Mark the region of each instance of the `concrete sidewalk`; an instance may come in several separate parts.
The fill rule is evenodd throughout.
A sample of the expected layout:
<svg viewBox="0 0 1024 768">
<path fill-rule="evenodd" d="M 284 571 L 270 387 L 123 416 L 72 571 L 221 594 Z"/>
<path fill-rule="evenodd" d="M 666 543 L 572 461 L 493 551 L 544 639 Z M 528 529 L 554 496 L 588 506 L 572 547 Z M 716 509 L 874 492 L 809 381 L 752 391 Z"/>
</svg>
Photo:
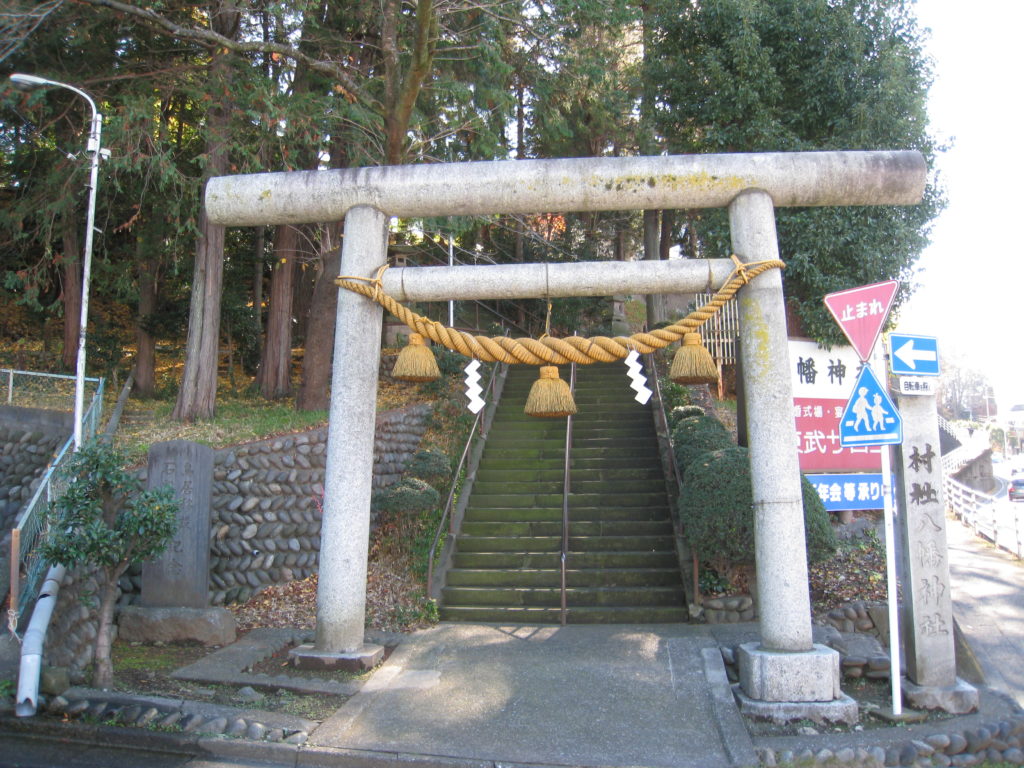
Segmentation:
<svg viewBox="0 0 1024 768">
<path fill-rule="evenodd" d="M 311 734 L 310 745 L 356 751 L 399 753 L 499 763 L 525 763 L 550 765 L 699 767 L 710 768 L 756 764 L 752 744 L 733 704 L 716 640 L 708 630 L 682 625 L 530 627 L 444 624 L 417 634 L 401 646 L 356 696 Z"/>
<path fill-rule="evenodd" d="M 954 613 L 981 667 L 988 685 L 1012 697 L 1019 705 L 1024 706 L 1024 578 L 1024 563 L 980 538 L 956 519 L 947 519 L 947 537 Z"/>
</svg>

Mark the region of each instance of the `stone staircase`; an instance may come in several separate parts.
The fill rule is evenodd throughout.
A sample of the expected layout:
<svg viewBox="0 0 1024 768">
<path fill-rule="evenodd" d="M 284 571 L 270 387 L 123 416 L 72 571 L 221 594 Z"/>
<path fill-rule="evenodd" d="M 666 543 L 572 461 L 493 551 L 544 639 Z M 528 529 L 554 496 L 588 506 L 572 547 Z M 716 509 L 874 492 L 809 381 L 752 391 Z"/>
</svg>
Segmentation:
<svg viewBox="0 0 1024 768">
<path fill-rule="evenodd" d="M 687 611 L 650 407 L 636 404 L 622 364 L 579 366 L 575 398 L 580 413 L 574 418 L 570 502 L 570 543 L 567 561 L 567 620 L 572 623 L 654 623 L 687 621 Z M 539 419 L 525 415 L 522 410 L 537 372 L 533 367 L 514 366 L 510 371 L 477 474 L 443 591 L 441 617 L 446 620 L 485 622 L 559 623 L 560 557 L 566 419 Z"/>
</svg>

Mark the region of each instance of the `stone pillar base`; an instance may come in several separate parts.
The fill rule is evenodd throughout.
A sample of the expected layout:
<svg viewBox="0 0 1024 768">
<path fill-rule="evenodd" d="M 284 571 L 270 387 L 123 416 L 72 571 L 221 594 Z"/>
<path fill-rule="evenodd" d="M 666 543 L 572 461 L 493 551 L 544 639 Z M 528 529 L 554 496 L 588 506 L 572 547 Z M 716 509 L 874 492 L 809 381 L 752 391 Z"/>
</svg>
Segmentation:
<svg viewBox="0 0 1024 768">
<path fill-rule="evenodd" d="M 745 695 L 738 684 L 733 689 L 741 713 L 747 716 L 770 720 L 778 724 L 807 719 L 819 724 L 834 723 L 857 724 L 859 716 L 859 707 L 855 700 L 842 693 L 839 698 L 827 702 L 797 701 L 784 702 L 778 701 L 762 701 L 753 699 Z"/>
<path fill-rule="evenodd" d="M 740 644 L 737 656 L 741 689 L 749 699 L 767 702 L 830 702 L 843 697 L 840 687 L 840 656 L 838 652 L 821 644 L 814 644 L 811 650 L 804 652 L 783 652 L 763 649 L 758 641 Z"/>
<path fill-rule="evenodd" d="M 921 709 L 938 709 L 955 714 L 964 714 L 975 711 L 979 704 L 979 697 L 978 690 L 973 686 L 958 677 L 952 686 L 920 686 L 904 678 L 902 682 L 903 697 L 911 706 Z"/>
<path fill-rule="evenodd" d="M 339 653 L 321 651 L 311 644 L 302 645 L 290 650 L 289 656 L 297 668 L 305 670 L 337 670 L 355 673 L 359 673 L 372 669 L 383 659 L 384 647 L 379 645 L 367 643 L 353 652 Z"/>
<path fill-rule="evenodd" d="M 217 607 L 198 608 L 125 606 L 121 610 L 118 622 L 118 637 L 124 640 L 142 642 L 172 642 L 195 641 L 208 645 L 228 645 L 236 641 L 237 627 L 233 614 L 225 608 Z"/>
</svg>

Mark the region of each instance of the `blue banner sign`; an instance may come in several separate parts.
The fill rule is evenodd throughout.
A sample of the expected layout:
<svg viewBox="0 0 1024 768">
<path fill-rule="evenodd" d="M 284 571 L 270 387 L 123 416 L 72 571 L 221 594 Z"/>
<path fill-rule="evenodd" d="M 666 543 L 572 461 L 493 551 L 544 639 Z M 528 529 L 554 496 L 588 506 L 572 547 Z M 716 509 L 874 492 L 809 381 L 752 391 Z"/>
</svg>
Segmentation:
<svg viewBox="0 0 1024 768">
<path fill-rule="evenodd" d="M 882 473 L 846 473 L 844 474 L 815 474 L 806 476 L 821 498 L 827 511 L 858 510 L 880 510 L 884 507 Z"/>
</svg>

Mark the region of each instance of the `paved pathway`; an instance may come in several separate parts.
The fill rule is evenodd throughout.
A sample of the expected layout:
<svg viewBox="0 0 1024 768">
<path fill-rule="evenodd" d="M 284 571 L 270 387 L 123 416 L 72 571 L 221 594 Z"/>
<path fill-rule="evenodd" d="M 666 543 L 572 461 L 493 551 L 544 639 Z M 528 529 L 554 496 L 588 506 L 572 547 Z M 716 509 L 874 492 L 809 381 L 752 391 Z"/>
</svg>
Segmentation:
<svg viewBox="0 0 1024 768">
<path fill-rule="evenodd" d="M 720 686 L 711 685 L 705 670 L 704 649 L 712 649 L 721 668 L 717 642 L 708 630 L 684 625 L 639 625 L 544 627 L 444 624 L 418 634 L 402 645 L 353 699 L 311 735 L 310 744 L 325 747 L 475 760 L 553 765 L 619 766 L 643 765 L 666 768 L 717 768 L 754 762 L 750 740 L 737 714 L 723 673 Z"/>
<path fill-rule="evenodd" d="M 982 668 L 988 685 L 1013 697 L 1019 705 L 1024 706 L 1024 563 L 978 537 L 956 519 L 947 519 L 947 532 L 954 612 Z"/>
</svg>

